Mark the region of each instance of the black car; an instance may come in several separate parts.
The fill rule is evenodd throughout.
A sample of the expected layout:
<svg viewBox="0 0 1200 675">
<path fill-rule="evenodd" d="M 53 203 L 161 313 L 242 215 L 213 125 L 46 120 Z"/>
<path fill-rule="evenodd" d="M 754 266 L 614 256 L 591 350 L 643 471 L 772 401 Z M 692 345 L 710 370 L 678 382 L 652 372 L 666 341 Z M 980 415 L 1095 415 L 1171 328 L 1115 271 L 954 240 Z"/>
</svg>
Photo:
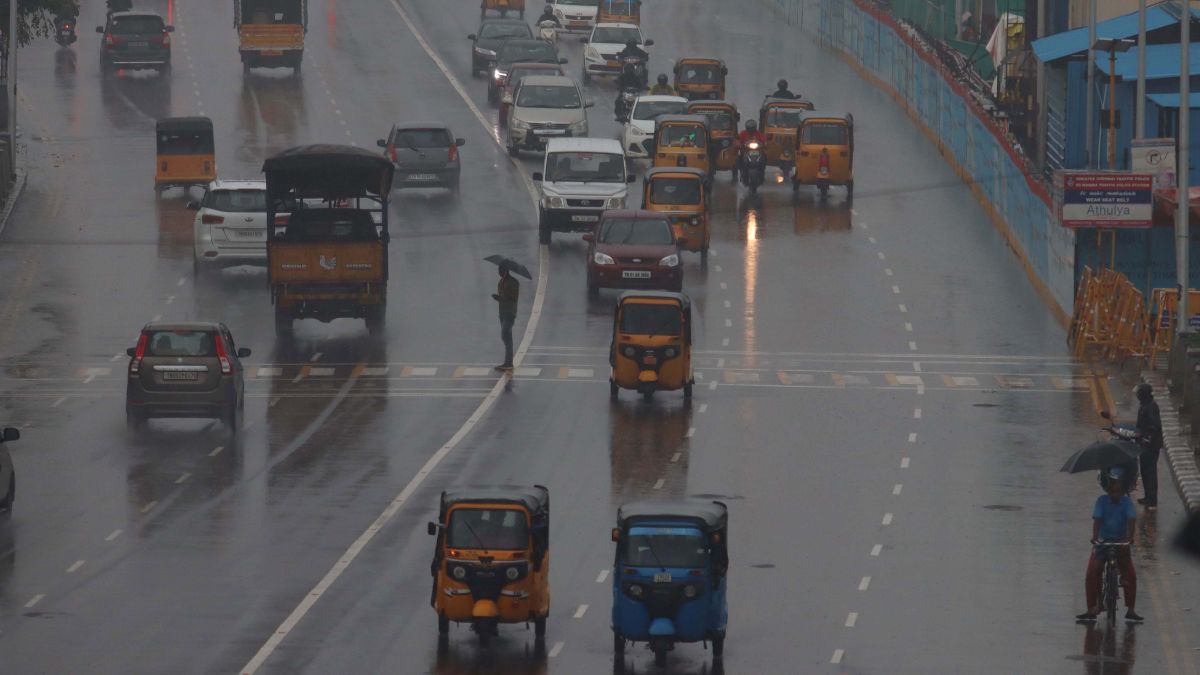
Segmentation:
<svg viewBox="0 0 1200 675">
<path fill-rule="evenodd" d="M 568 60 L 559 57 L 555 47 L 547 42 L 535 39 L 509 39 L 503 43 L 497 51 L 496 64 L 488 83 L 488 101 L 494 103 L 499 101 L 501 89 L 504 85 L 512 64 L 517 63 L 549 63 L 566 64 Z"/>
<path fill-rule="evenodd" d="M 533 39 L 531 28 L 522 20 L 499 18 L 484 19 L 477 32 L 467 36 L 472 43 L 472 74 L 476 75 L 482 72 L 486 73 L 490 72 L 496 63 L 497 52 L 502 44 L 509 39 Z"/>
<path fill-rule="evenodd" d="M 101 69 L 108 70 L 122 67 L 141 68 L 150 68 L 163 72 L 170 68 L 171 54 L 170 33 L 174 31 L 174 26 L 166 24 L 159 14 L 147 12 L 116 12 L 109 14 L 106 26 L 97 27 L 96 31 L 102 35 Z"/>
<path fill-rule="evenodd" d="M 137 429 L 148 419 L 157 417 L 218 418 L 234 433 L 240 426 L 244 407 L 244 370 L 240 359 L 250 355 L 250 349 L 236 347 L 229 329 L 224 324 L 208 322 L 150 323 L 142 329 L 136 346 L 127 350 L 130 360 L 128 368 L 126 406 L 127 423 L 130 429 Z"/>
</svg>

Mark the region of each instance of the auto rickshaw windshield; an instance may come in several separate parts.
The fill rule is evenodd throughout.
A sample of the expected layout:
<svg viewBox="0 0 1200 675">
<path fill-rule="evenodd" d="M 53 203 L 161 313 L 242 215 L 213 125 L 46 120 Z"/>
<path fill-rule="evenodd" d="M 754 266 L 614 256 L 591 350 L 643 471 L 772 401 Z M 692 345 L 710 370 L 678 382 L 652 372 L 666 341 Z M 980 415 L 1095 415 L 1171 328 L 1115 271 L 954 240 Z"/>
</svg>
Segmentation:
<svg viewBox="0 0 1200 675">
<path fill-rule="evenodd" d="M 161 130 L 157 135 L 157 152 L 161 155 L 201 155 L 214 153 L 214 142 L 210 133 L 188 130 Z"/>
<path fill-rule="evenodd" d="M 717 84 L 720 80 L 720 66 L 713 64 L 705 65 L 689 65 L 682 68 L 680 74 L 679 82 L 685 84 Z"/>
<path fill-rule="evenodd" d="M 706 147 L 704 135 L 700 127 L 689 125 L 672 125 L 665 129 L 662 136 L 664 144 L 669 147 L 693 147 L 702 149 Z"/>
<path fill-rule="evenodd" d="M 638 567 L 681 568 L 703 568 L 707 566 L 709 557 L 709 549 L 706 540 L 700 531 L 692 528 L 642 527 L 632 527 L 625 539 L 622 564 Z"/>
<path fill-rule="evenodd" d="M 664 205 L 695 205 L 701 202 L 700 185 L 698 180 L 691 178 L 656 178 L 652 179 L 650 200 L 655 204 Z"/>
<path fill-rule="evenodd" d="M 848 143 L 846 125 L 831 123 L 814 123 L 810 122 L 803 125 L 800 132 L 800 142 L 804 144 L 844 145 Z"/>
<path fill-rule="evenodd" d="M 528 548 L 530 543 L 526 515 L 524 511 L 516 509 L 460 508 L 452 512 L 448 526 L 446 545 L 452 548 L 476 549 L 523 550 Z"/>
<path fill-rule="evenodd" d="M 774 128 L 783 127 L 795 127 L 799 124 L 802 115 L 805 111 L 794 108 L 775 107 L 768 110 L 765 126 Z"/>
<path fill-rule="evenodd" d="M 676 336 L 682 333 L 682 315 L 678 306 L 666 304 L 653 304 L 627 303 L 622 306 L 619 328 L 621 333 L 635 335 L 665 335 Z"/>
<path fill-rule="evenodd" d="M 714 109 L 698 109 L 693 112 L 704 115 L 708 118 L 711 129 L 717 131 L 730 131 L 735 129 L 734 125 L 733 118 L 730 112 L 726 110 Z"/>
<path fill-rule="evenodd" d="M 653 220 L 629 218 L 609 218 L 604 220 L 598 239 L 600 243 L 619 245 L 671 245 L 675 240 L 674 232 L 667 220 Z"/>
</svg>

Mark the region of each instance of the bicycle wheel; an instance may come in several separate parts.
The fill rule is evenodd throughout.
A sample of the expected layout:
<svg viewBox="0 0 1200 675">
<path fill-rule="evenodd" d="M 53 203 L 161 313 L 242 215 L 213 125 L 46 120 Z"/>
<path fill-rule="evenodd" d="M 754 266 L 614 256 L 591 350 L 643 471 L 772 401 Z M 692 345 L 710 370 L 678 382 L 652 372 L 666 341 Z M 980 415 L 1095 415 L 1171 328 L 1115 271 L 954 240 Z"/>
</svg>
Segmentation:
<svg viewBox="0 0 1200 675">
<path fill-rule="evenodd" d="M 1107 619 L 1110 624 L 1115 624 L 1116 618 L 1119 584 L 1117 564 L 1110 558 L 1106 563 L 1105 568 L 1103 596 L 1104 600 L 1104 609 L 1106 613 Z"/>
</svg>

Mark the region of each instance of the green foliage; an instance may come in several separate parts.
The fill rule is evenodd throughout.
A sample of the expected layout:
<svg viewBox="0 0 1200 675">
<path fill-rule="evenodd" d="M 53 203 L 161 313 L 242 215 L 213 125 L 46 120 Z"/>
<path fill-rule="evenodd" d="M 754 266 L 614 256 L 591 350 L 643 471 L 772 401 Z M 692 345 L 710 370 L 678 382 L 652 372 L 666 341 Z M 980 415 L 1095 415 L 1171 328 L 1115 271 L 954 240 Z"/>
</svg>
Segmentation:
<svg viewBox="0 0 1200 675">
<path fill-rule="evenodd" d="M 18 46 L 28 45 L 34 38 L 52 36 L 54 17 L 60 14 L 68 16 L 78 16 L 79 0 L 18 0 L 17 10 Z M 10 0 L 0 0 L 0 31 L 7 33 L 7 21 Z"/>
</svg>

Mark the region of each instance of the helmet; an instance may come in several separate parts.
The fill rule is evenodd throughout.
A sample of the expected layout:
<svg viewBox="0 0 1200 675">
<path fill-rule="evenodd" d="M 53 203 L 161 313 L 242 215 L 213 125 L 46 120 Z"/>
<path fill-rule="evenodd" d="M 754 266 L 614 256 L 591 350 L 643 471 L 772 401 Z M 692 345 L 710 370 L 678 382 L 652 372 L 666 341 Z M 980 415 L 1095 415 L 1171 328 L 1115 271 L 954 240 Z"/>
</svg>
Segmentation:
<svg viewBox="0 0 1200 675">
<path fill-rule="evenodd" d="M 664 86 L 668 84 L 668 76 L 665 74 L 659 74 L 657 78 L 657 83 Z"/>
<path fill-rule="evenodd" d="M 544 14 L 552 14 L 553 12 L 553 6 L 551 3 L 547 3 L 544 8 Z"/>
<path fill-rule="evenodd" d="M 777 87 L 781 90 L 788 90 L 788 83 L 786 79 L 780 79 L 777 83 Z"/>
<path fill-rule="evenodd" d="M 757 129 L 757 122 L 753 119 L 748 119 L 745 124 L 745 129 L 752 132 Z"/>
<path fill-rule="evenodd" d="M 1151 400 L 1153 397 L 1153 387 L 1149 383 L 1141 382 L 1135 388 L 1135 395 L 1140 402 L 1145 402 Z"/>
</svg>

